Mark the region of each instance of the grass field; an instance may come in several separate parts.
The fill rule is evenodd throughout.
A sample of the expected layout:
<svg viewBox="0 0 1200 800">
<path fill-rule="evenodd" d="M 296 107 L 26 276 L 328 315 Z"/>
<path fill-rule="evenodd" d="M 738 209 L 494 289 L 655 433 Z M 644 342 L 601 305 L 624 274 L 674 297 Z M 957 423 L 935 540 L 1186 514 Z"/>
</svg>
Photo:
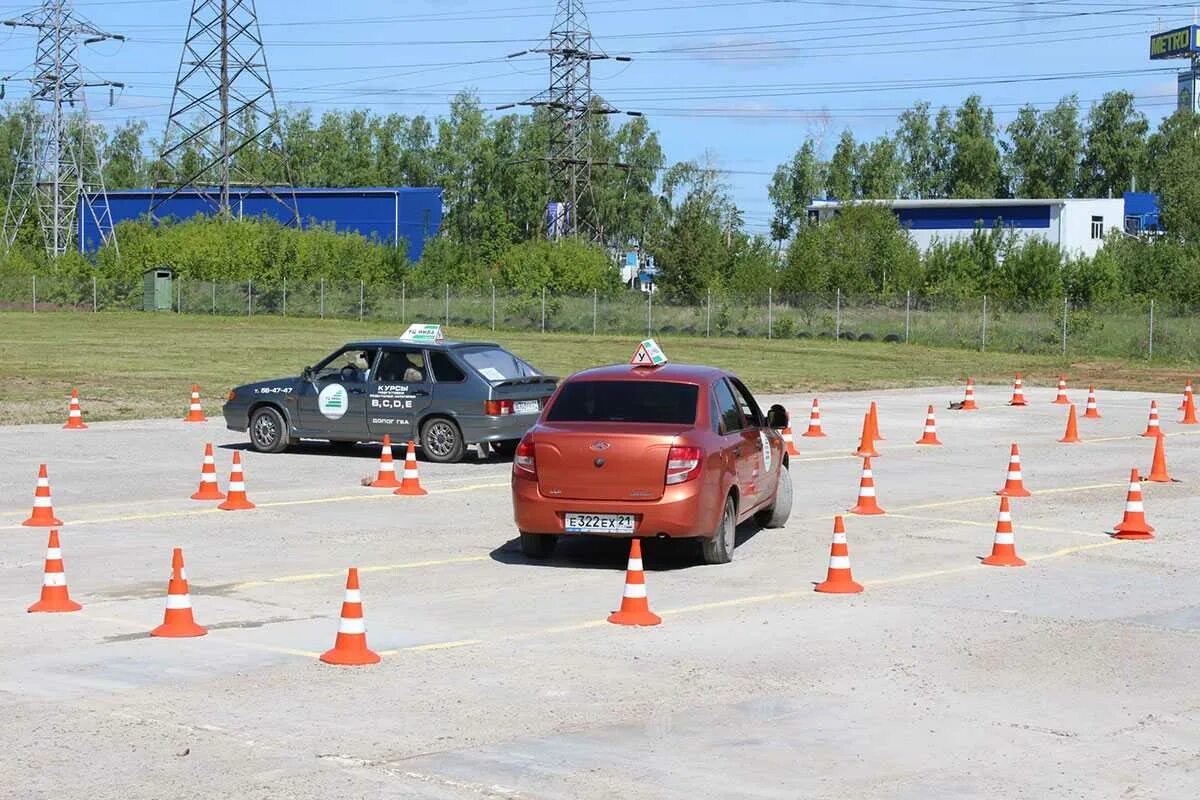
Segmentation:
<svg viewBox="0 0 1200 800">
<path fill-rule="evenodd" d="M 0 312 L 0 424 L 64 421 L 67 395 L 72 385 L 80 390 L 86 420 L 183 416 L 191 383 L 201 384 L 207 413 L 218 414 L 224 394 L 231 386 L 252 380 L 292 375 L 350 339 L 398 336 L 401 327 L 394 323 L 266 317 L 225 317 L 117 312 L 94 314 Z M 830 390 L 947 384 L 973 376 L 979 383 L 1008 383 L 1014 371 L 1022 371 L 1028 385 L 1049 385 L 1064 371 L 1074 387 L 1094 383 L 1108 389 L 1179 390 L 1188 371 L 1119 360 L 1065 360 L 1060 357 L 932 348 L 913 345 L 817 340 L 709 339 L 665 334 L 658 339 L 672 360 L 712 364 L 734 370 L 756 391 L 813 393 Z M 628 360 L 638 337 L 555 333 L 514 333 L 452 328 L 453 338 L 496 340 L 550 374 L 564 375 L 589 366 Z"/>
</svg>

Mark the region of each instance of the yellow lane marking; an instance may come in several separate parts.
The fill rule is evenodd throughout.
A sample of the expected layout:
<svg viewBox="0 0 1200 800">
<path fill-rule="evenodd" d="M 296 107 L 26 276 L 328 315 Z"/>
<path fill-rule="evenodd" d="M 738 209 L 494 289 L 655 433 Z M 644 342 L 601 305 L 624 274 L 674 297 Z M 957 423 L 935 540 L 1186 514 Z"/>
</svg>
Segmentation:
<svg viewBox="0 0 1200 800">
<path fill-rule="evenodd" d="M 358 568 L 359 573 L 371 573 L 412 569 L 482 561 L 488 560 L 490 556 L 465 556 L 446 559 L 379 565 Z M 345 569 L 336 571 L 312 573 L 277 577 L 235 584 L 232 589 L 236 591 L 282 583 L 295 583 L 327 579 L 346 576 Z"/>
<path fill-rule="evenodd" d="M 928 516 L 910 515 L 899 513 L 890 512 L 883 517 L 920 521 L 962 525 L 976 527 L 992 527 L 995 523 L 991 521 L 970 520 L 954 518 L 945 518 Z M 1100 532 L 1058 528 L 1025 523 L 1018 521 L 1013 524 L 1020 530 L 1026 530 L 1050 533 L 1083 535 L 1108 538 L 1108 534 Z"/>
<path fill-rule="evenodd" d="M 403 647 L 395 649 L 378 651 L 379 655 L 384 656 L 390 656 L 397 655 L 403 652 L 421 652 L 460 648 L 483 643 L 483 640 L 475 639 L 465 639 L 463 640 L 450 641 Z"/>
<path fill-rule="evenodd" d="M 997 501 L 997 494 L 990 495 L 911 505 L 898 508 L 897 511 L 906 511 L 948 507 L 986 501 Z M 1087 485 L 1033 490 L 1033 496 L 1070 493 L 1128 486 L 1128 482 L 1116 483 L 1094 484 Z"/>
</svg>

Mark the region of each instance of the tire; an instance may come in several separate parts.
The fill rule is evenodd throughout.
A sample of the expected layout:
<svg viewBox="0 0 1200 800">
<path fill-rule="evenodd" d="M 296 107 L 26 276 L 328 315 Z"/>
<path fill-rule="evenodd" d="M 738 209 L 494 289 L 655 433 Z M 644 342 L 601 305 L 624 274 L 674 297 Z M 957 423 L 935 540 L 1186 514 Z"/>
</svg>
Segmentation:
<svg viewBox="0 0 1200 800">
<path fill-rule="evenodd" d="M 455 422 L 443 417 L 435 417 L 426 421 L 421 428 L 421 445 L 423 453 L 429 461 L 437 463 L 456 463 L 461 460 L 465 451 L 461 431 Z"/>
<path fill-rule="evenodd" d="M 291 442 L 286 422 L 279 410 L 272 406 L 261 406 L 252 413 L 249 423 L 250 442 L 253 449 L 258 452 L 265 453 L 279 453 L 285 451 Z"/>
<path fill-rule="evenodd" d="M 555 551 L 557 540 L 557 535 L 525 533 L 520 534 L 520 546 L 522 554 L 528 558 L 540 560 L 550 558 Z"/>
<path fill-rule="evenodd" d="M 489 443 L 492 451 L 502 458 L 512 458 L 519 444 L 519 440 L 503 440 Z"/>
<path fill-rule="evenodd" d="M 723 512 L 713 536 L 701 539 L 702 558 L 705 564 L 724 564 L 732 561 L 734 552 L 736 535 L 736 519 L 737 511 L 734 497 L 730 496 L 726 499 Z"/>
<path fill-rule="evenodd" d="M 779 482 L 774 503 L 770 506 L 758 512 L 755 516 L 756 522 L 763 528 L 772 529 L 784 527 L 789 519 L 793 503 L 793 487 L 789 470 L 781 465 L 780 471 Z"/>
</svg>

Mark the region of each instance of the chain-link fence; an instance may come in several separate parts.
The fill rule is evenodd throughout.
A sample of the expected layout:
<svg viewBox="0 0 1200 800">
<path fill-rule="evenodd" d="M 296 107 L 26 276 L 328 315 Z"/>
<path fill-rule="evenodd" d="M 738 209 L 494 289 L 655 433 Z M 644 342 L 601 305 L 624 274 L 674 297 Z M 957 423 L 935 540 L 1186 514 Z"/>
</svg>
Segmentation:
<svg viewBox="0 0 1200 800">
<path fill-rule="evenodd" d="M 215 282 L 172 280 L 170 309 L 177 314 L 260 315 L 395 321 L 398 327 L 415 322 L 441 322 L 449 327 L 504 331 L 570 332 L 580 334 L 636 334 L 777 339 L 810 339 L 896 342 L 993 351 L 1172 360 L 1200 360 L 1200 309 L 1161 301 L 1134 301 L 1103 306 L 1074 306 L 1065 299 L 1038 305 L 1000 304 L 985 297 L 965 299 L 930 298 L 907 294 L 884 299 L 833 294 L 736 296 L 709 293 L 693 303 L 666 302 L 660 295 L 631 291 L 569 295 L 548 291 L 519 294 L 499 289 L 461 290 L 452 286 L 418 290 L 406 285 L 386 285 L 325 281 Z M 145 307 L 142 281 L 116 281 L 100 275 L 84 279 L 41 276 L 0 275 L 0 308 L 33 312 L 135 310 Z"/>
</svg>

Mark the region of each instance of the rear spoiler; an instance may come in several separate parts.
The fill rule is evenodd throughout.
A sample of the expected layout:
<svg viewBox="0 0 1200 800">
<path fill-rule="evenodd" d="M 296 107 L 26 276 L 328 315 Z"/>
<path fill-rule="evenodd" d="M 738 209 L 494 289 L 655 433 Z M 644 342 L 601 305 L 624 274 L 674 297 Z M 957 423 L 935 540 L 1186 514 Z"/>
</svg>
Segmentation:
<svg viewBox="0 0 1200 800">
<path fill-rule="evenodd" d="M 493 388 L 497 388 L 509 386 L 529 385 L 538 384 L 557 384 L 560 378 L 554 376 L 538 375 L 509 379 L 493 383 Z"/>
</svg>

